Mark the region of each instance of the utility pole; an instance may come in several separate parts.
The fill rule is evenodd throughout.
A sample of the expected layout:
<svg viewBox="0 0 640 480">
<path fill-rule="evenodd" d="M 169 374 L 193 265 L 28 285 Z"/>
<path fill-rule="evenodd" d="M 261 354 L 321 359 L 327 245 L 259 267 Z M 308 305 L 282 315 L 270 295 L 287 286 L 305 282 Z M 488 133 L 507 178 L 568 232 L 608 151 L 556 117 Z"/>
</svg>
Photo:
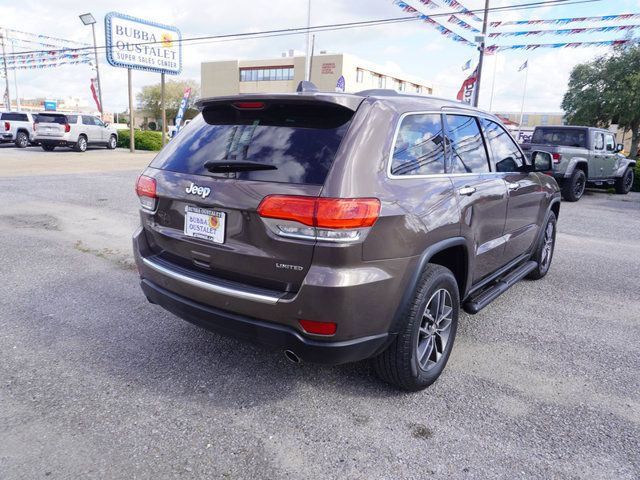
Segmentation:
<svg viewBox="0 0 640 480">
<path fill-rule="evenodd" d="M 14 68 L 13 70 L 14 86 L 16 98 L 16 101 L 17 111 L 21 111 L 21 105 L 18 87 L 17 76 L 17 68 Z M 14 39 L 6 39 L 11 41 L 12 47 L 12 55 L 14 59 L 14 63 L 15 61 L 15 43 Z"/>
<path fill-rule="evenodd" d="M 100 110 L 101 118 L 104 118 L 104 108 L 102 96 L 101 80 L 100 78 L 98 57 L 97 48 L 96 36 L 95 27 L 95 23 L 92 23 L 92 28 L 94 47 L 95 64 L 96 68 L 96 72 L 98 87 L 98 93 L 100 106 Z"/>
<path fill-rule="evenodd" d="M 308 0 L 307 23 L 307 36 L 305 66 L 305 73 L 304 77 L 305 81 L 309 81 L 310 77 L 310 66 L 311 58 L 310 60 L 311 50 L 311 35 L 310 31 L 311 11 L 311 0 Z"/>
<path fill-rule="evenodd" d="M 5 82 L 5 93 L 7 104 L 7 110 L 11 112 L 11 103 L 9 87 L 9 82 L 7 64 L 5 49 L 5 37 L 3 33 L 0 33 L 0 42 L 2 50 L 3 62 L 4 66 Z M 15 58 L 14 60 L 14 69 L 15 67 Z"/>
<path fill-rule="evenodd" d="M 479 48 L 480 52 L 478 68 L 476 84 L 476 92 L 474 96 L 474 107 L 478 107 L 483 66 L 486 37 L 488 20 L 489 6 L 489 0 L 485 0 L 485 4 L 483 21 L 482 34 L 482 40 Z"/>
</svg>

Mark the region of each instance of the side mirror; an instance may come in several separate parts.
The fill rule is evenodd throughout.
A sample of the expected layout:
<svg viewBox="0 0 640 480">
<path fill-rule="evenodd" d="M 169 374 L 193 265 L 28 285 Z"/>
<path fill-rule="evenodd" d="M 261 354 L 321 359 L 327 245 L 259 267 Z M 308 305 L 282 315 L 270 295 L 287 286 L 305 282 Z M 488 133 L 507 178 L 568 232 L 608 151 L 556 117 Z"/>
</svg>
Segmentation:
<svg viewBox="0 0 640 480">
<path fill-rule="evenodd" d="M 553 168 L 553 163 L 552 156 L 550 153 L 542 151 L 534 151 L 531 155 L 532 170 L 535 172 L 550 172 Z"/>
<path fill-rule="evenodd" d="M 616 153 L 620 152 L 624 150 L 624 145 L 622 143 L 618 143 L 616 147 L 615 152 Z"/>
<path fill-rule="evenodd" d="M 110 123 L 108 122 L 104 122 L 104 124 L 103 124 L 105 128 L 109 126 Z"/>
</svg>

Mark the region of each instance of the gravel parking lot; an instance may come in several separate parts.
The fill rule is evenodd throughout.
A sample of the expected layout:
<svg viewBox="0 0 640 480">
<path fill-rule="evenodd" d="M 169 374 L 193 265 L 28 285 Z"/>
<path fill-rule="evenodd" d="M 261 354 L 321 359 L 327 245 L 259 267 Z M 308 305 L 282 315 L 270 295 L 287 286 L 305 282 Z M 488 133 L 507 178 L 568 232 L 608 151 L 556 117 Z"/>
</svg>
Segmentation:
<svg viewBox="0 0 640 480">
<path fill-rule="evenodd" d="M 376 380 L 365 363 L 332 368 L 288 363 L 282 354 L 203 331 L 146 302 L 139 288 L 130 248 L 130 237 L 137 223 L 136 175 L 152 156 L 99 149 L 82 154 L 66 151 L 47 153 L 33 147 L 22 151 L 0 147 L 0 478 L 418 478 L 640 478 L 640 194 L 618 196 L 590 190 L 578 204 L 562 203 L 556 254 L 548 277 L 538 282 L 523 281 L 475 317 L 463 314 L 451 360 L 441 378 L 428 390 L 415 394 L 399 393 Z"/>
</svg>

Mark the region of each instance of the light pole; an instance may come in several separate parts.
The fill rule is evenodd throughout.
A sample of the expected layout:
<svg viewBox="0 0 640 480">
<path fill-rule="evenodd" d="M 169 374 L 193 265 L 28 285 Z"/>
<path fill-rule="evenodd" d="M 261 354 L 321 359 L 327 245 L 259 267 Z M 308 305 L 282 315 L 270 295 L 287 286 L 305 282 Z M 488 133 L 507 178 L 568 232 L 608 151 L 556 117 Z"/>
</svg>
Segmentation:
<svg viewBox="0 0 640 480">
<path fill-rule="evenodd" d="M 99 104 L 101 117 L 103 117 L 104 110 L 102 96 L 101 83 L 100 78 L 98 58 L 96 37 L 95 28 L 96 21 L 91 13 L 87 13 L 79 16 L 84 25 L 91 25 L 92 29 L 93 36 L 94 50 L 96 70 L 98 89 Z"/>
<path fill-rule="evenodd" d="M 482 37 L 480 44 L 480 52 L 478 68 L 476 84 L 476 92 L 473 104 L 474 107 L 478 107 L 479 101 L 480 90 L 483 67 L 485 52 L 486 38 L 488 18 L 489 8 L 489 0 L 485 0 L 484 16 L 483 20 Z"/>
</svg>

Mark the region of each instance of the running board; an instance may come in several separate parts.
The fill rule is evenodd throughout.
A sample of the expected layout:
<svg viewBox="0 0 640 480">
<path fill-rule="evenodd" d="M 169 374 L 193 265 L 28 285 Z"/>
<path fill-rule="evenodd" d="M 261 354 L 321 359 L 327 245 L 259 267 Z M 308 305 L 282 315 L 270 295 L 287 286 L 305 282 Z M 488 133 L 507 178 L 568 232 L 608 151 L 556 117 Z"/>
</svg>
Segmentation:
<svg viewBox="0 0 640 480">
<path fill-rule="evenodd" d="M 528 261 L 511 271 L 497 282 L 488 287 L 476 296 L 473 297 L 463 304 L 464 311 L 470 314 L 475 314 L 484 308 L 515 284 L 527 275 L 537 267 L 537 262 L 533 261 Z"/>
</svg>

